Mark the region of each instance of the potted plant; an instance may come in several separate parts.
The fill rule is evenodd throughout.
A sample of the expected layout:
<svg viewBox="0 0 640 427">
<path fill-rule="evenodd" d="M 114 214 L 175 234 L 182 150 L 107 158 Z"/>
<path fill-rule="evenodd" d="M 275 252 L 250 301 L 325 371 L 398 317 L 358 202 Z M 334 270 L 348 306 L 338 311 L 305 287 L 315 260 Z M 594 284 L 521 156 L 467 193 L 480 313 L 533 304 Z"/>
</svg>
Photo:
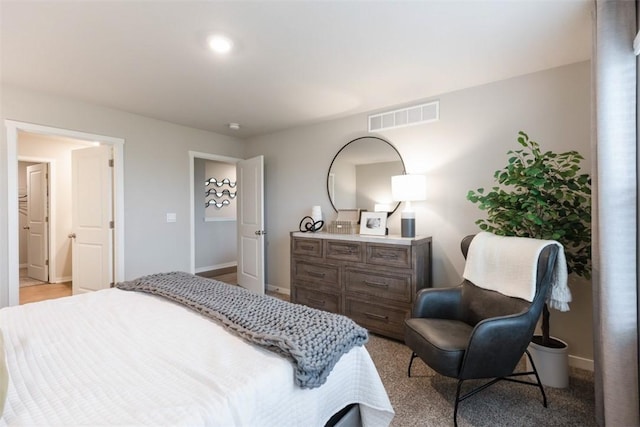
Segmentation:
<svg viewBox="0 0 640 427">
<path fill-rule="evenodd" d="M 468 192 L 467 199 L 473 203 L 478 203 L 480 209 L 487 211 L 487 218 L 475 221 L 481 229 L 495 234 L 555 240 L 564 245 L 568 272 L 590 279 L 591 272 L 591 180 L 588 174 L 580 174 L 580 163 L 584 158 L 576 151 L 557 153 L 549 151 L 543 152 L 537 142 L 530 140 L 527 134 L 520 130 L 517 140 L 523 149 L 507 151 L 509 158 L 506 166 L 494 173 L 494 178 L 498 185 L 487 192 L 482 188 Z M 532 343 L 547 348 L 566 348 L 566 343 L 550 336 L 550 308 L 545 304 L 542 317 L 542 335 L 533 337 Z"/>
</svg>

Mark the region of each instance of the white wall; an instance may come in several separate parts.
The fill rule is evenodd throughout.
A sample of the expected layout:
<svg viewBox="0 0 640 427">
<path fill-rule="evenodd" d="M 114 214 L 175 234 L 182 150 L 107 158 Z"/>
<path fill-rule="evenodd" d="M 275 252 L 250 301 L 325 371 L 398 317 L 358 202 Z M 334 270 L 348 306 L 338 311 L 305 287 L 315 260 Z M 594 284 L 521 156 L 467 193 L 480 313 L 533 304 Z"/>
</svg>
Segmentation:
<svg viewBox="0 0 640 427">
<path fill-rule="evenodd" d="M 5 85 L 1 87 L 1 120 L 8 119 L 125 139 L 124 149 L 125 269 L 126 280 L 156 272 L 177 270 L 190 271 L 190 163 L 188 151 L 194 151 L 243 158 L 243 143 L 234 138 L 164 122 L 112 109 L 48 95 Z M 0 297 L 0 301 L 7 301 L 8 266 L 7 261 L 9 248 L 6 236 L 8 220 L 5 210 L 0 210 Z M 6 131 L 2 131 L 0 139 L 0 200 L 4 206 L 7 195 L 6 170 Z M 166 213 L 177 213 L 177 222 L 166 223 Z"/>
<path fill-rule="evenodd" d="M 590 62 L 583 62 L 567 66 L 442 95 L 434 98 L 440 100 L 440 121 L 383 132 L 379 135 L 394 144 L 403 157 L 408 173 L 426 174 L 428 185 L 428 201 L 412 203 L 417 219 L 417 233 L 433 236 L 433 265 L 435 286 L 448 286 L 460 283 L 464 262 L 458 245 L 464 236 L 479 231 L 474 222 L 484 214 L 465 198 L 469 190 L 493 185 L 493 172 L 506 164 L 508 150 L 520 148 L 516 141 L 517 131 L 524 130 L 545 149 L 560 151 L 576 149 L 586 157 L 582 167 L 590 173 Z M 263 154 L 265 158 L 268 284 L 285 288 L 289 287 L 289 232 L 296 229 L 302 216 L 308 215 L 312 205 L 321 205 L 326 219 L 330 221 L 336 218 L 325 191 L 326 175 L 332 158 L 341 147 L 354 138 L 367 135 L 367 117 L 363 114 L 253 138 L 247 141 L 247 156 Z M 571 355 L 593 359 L 591 324 L 591 284 L 582 280 L 571 280 L 574 302 L 569 313 L 552 312 L 551 332 L 569 343 Z M 400 234 L 400 215 L 396 213 L 389 218 L 390 234 Z"/>
</svg>

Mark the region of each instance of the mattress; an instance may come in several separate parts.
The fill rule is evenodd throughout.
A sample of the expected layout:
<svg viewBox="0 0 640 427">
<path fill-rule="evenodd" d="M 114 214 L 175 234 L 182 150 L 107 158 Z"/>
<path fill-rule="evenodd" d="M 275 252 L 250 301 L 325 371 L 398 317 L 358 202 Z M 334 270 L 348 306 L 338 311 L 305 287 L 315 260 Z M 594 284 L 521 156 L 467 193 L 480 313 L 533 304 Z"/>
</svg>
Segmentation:
<svg viewBox="0 0 640 427">
<path fill-rule="evenodd" d="M 247 343 L 212 321 L 185 307 L 153 295 L 110 289 L 96 292 L 20 306 L 0 309 L 0 327 L 4 339 L 9 381 L 6 404 L 0 425 L 155 425 L 260 426 L 323 426 L 335 412 L 352 403 L 359 403 L 363 426 L 388 426 L 393 416 L 393 410 L 374 364 L 364 347 L 355 347 L 341 358 L 322 387 L 303 390 L 294 384 L 294 370 L 290 361 L 261 347 Z"/>
</svg>

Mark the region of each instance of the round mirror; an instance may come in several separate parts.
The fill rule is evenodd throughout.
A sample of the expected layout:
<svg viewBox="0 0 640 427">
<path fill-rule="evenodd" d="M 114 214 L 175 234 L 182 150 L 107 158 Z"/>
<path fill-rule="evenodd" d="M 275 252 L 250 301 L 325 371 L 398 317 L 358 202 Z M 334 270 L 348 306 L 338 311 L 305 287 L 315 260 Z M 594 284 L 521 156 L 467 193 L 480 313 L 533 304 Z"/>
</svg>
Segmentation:
<svg viewBox="0 0 640 427">
<path fill-rule="evenodd" d="M 346 209 L 358 209 L 372 212 L 377 211 L 387 211 L 389 215 L 397 209 L 399 202 L 393 202 L 391 191 L 391 176 L 405 174 L 404 163 L 397 149 L 387 141 L 379 137 L 367 136 L 352 140 L 339 150 L 332 161 L 329 170 L 327 180 L 327 191 L 333 207 L 336 211 Z"/>
</svg>

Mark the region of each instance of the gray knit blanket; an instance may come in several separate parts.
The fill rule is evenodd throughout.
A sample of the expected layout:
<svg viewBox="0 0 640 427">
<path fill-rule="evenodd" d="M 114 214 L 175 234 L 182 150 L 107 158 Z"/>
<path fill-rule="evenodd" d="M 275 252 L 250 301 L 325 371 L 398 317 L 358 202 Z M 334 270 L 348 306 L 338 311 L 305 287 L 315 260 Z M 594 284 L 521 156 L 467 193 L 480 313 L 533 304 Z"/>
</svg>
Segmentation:
<svg viewBox="0 0 640 427">
<path fill-rule="evenodd" d="M 185 305 L 218 322 L 231 331 L 251 343 L 260 345 L 293 361 L 295 381 L 301 388 L 314 388 L 322 385 L 341 356 L 355 346 L 363 345 L 368 339 L 367 330 L 359 326 L 347 317 L 291 303 L 272 297 L 251 292 L 240 287 L 182 272 L 172 272 L 149 275 L 117 284 L 118 289 L 151 293 Z"/>
</svg>

